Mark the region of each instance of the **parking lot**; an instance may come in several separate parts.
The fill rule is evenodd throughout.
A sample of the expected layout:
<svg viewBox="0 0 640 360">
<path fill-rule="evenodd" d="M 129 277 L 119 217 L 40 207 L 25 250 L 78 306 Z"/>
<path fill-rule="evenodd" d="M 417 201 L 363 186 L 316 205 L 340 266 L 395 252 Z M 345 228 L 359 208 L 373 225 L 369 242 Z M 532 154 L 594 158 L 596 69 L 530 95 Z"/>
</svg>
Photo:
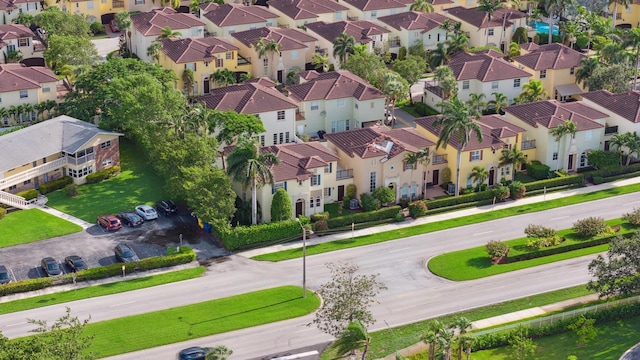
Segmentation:
<svg viewBox="0 0 640 360">
<path fill-rule="evenodd" d="M 141 259 L 150 257 L 163 255 L 166 251 L 167 246 L 178 246 L 182 235 L 183 245 L 188 245 L 195 249 L 199 261 L 200 260 L 227 255 L 227 251 L 216 245 L 212 237 L 201 230 L 198 226 L 195 218 L 191 216 L 183 210 L 176 215 L 168 217 L 161 214 L 157 220 L 148 221 L 140 226 L 132 228 L 125 226 L 120 230 L 108 232 L 98 225 L 92 226 L 82 232 L 22 245 L 0 249 L 0 264 L 6 266 L 12 281 L 37 278 L 46 276 L 40 264 L 41 259 L 45 257 L 52 257 L 58 261 L 63 272 L 67 273 L 71 271 L 64 263 L 64 257 L 71 255 L 77 255 L 83 258 L 90 268 L 112 264 L 117 262 L 113 249 L 118 243 L 126 243 L 136 252 Z M 25 224 L 25 226 L 37 226 L 37 224 Z"/>
</svg>

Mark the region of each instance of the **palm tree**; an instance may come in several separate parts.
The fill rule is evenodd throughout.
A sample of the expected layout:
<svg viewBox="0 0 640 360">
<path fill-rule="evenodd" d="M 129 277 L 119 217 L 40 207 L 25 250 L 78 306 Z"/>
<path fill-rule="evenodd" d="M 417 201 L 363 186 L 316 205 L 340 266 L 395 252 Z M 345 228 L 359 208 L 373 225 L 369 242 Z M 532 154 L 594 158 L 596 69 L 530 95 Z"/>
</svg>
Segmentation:
<svg viewBox="0 0 640 360">
<path fill-rule="evenodd" d="M 5 125 L 4 123 L 5 119 L 6 119 L 10 116 L 9 111 L 5 108 L 0 108 L 0 127 L 4 126 Z"/>
<path fill-rule="evenodd" d="M 217 345 L 206 355 L 205 360 L 227 360 L 227 358 L 233 354 L 232 350 L 223 345 Z"/>
<path fill-rule="evenodd" d="M 443 100 L 450 98 L 452 94 L 457 94 L 458 89 L 458 85 L 457 80 L 454 75 L 450 67 L 443 65 L 435 68 L 435 77 L 441 90 L 443 94 Z"/>
<path fill-rule="evenodd" d="M 311 63 L 317 71 L 321 69 L 322 72 L 327 72 L 328 68 L 329 57 L 320 53 L 314 53 L 313 57 L 312 58 Z"/>
<path fill-rule="evenodd" d="M 184 68 L 182 75 L 182 78 L 186 94 L 189 98 L 192 94 L 195 81 L 194 75 L 194 71 L 188 68 Z"/>
<path fill-rule="evenodd" d="M 355 53 L 355 38 L 345 33 L 341 33 L 340 35 L 333 40 L 333 56 L 338 57 L 341 65 L 345 63 L 349 55 Z"/>
<path fill-rule="evenodd" d="M 159 34 L 158 39 L 163 39 L 167 38 L 170 39 L 174 38 L 178 38 L 182 36 L 181 32 L 177 31 L 173 31 L 171 27 L 170 26 L 166 26 L 161 29 L 160 36 Z"/>
<path fill-rule="evenodd" d="M 444 329 L 444 325 L 437 320 L 433 320 L 435 321 L 430 322 L 428 326 L 426 331 L 421 335 L 421 339 L 429 348 L 428 356 L 429 360 L 435 360 L 435 353 L 438 339 L 439 335 Z"/>
<path fill-rule="evenodd" d="M 447 48 L 446 52 L 447 56 L 445 59 L 446 60 L 452 55 L 460 51 L 468 51 L 468 46 L 469 40 L 467 36 L 463 33 L 459 33 L 455 32 L 457 33 L 452 33 L 448 35 L 446 43 L 447 44 Z"/>
<path fill-rule="evenodd" d="M 479 114 L 473 109 L 468 108 L 463 102 L 458 99 L 457 95 L 453 95 L 448 101 L 439 104 L 442 110 L 442 116 L 434 122 L 434 126 L 441 127 L 438 141 L 436 145 L 437 148 L 441 147 L 445 148 L 451 142 L 456 145 L 457 151 L 456 176 L 456 187 L 455 196 L 459 195 L 461 156 L 464 149 L 469 142 L 472 133 L 475 134 L 479 142 L 482 142 L 483 136 L 480 126 L 472 120 L 479 118 Z"/>
<path fill-rule="evenodd" d="M 494 111 L 498 114 L 502 113 L 502 108 L 506 106 L 508 106 L 508 100 L 507 96 L 502 93 L 498 92 L 493 92 L 492 95 L 494 96 L 494 100 L 492 100 L 488 101 L 487 106 L 490 108 L 494 109 Z"/>
<path fill-rule="evenodd" d="M 625 134 L 616 134 L 612 136 L 609 143 L 611 148 L 615 148 L 616 152 L 618 152 L 620 159 L 620 165 L 622 165 L 623 157 L 623 152 L 622 148 L 626 146 L 627 142 L 626 138 L 628 133 L 623 133 Z"/>
<path fill-rule="evenodd" d="M 510 149 L 503 149 L 502 154 L 500 160 L 499 166 L 503 166 L 512 165 L 512 181 L 514 181 L 516 172 L 520 165 L 527 162 L 527 159 L 522 151 L 518 150 L 515 146 Z"/>
<path fill-rule="evenodd" d="M 489 20 L 491 20 L 493 15 L 495 11 L 504 7 L 504 3 L 503 3 L 498 0 L 479 0 L 477 10 L 483 12 L 485 12 L 488 17 Z"/>
<path fill-rule="evenodd" d="M 30 124 L 32 121 L 35 109 L 34 105 L 29 103 L 28 103 L 21 105 L 22 109 L 22 113 L 24 116 L 22 117 L 26 118 Z"/>
<path fill-rule="evenodd" d="M 418 154 L 414 152 L 407 152 L 404 158 L 404 162 L 406 165 L 411 167 L 411 183 L 413 183 L 413 175 L 415 168 L 416 168 L 419 161 L 418 156 Z M 413 192 L 410 197 L 410 200 L 413 201 Z"/>
<path fill-rule="evenodd" d="M 332 346 L 338 355 L 352 354 L 353 355 L 358 348 L 363 348 L 362 360 L 365 360 L 367 354 L 371 339 L 364 325 L 359 321 L 351 321 Z"/>
<path fill-rule="evenodd" d="M 508 55 L 510 59 L 517 56 L 520 56 L 521 52 L 521 49 L 519 44 L 515 42 L 511 42 L 509 45 L 508 51 Z"/>
<path fill-rule="evenodd" d="M 558 142 L 558 152 L 560 153 L 561 148 L 560 147 L 562 141 L 566 135 L 570 135 L 573 137 L 577 131 L 577 127 L 576 123 L 569 119 L 567 119 L 561 124 L 550 130 L 549 134 L 553 136 L 556 142 Z M 562 161 L 562 165 L 557 170 L 564 169 L 566 162 L 564 158 L 564 154 L 558 156 L 558 161 Z M 567 146 L 562 146 L 563 154 L 564 152 L 564 148 Z"/>
<path fill-rule="evenodd" d="M 457 338 L 458 344 L 458 360 L 462 360 L 462 352 L 470 348 L 470 344 L 466 344 L 468 341 L 469 336 L 465 336 L 468 329 L 473 325 L 467 318 L 463 317 L 457 317 L 453 320 L 452 324 L 456 329 L 458 334 Z M 470 338 L 473 339 L 473 337 Z"/>
<path fill-rule="evenodd" d="M 476 185 L 477 192 L 481 190 L 481 185 L 484 184 L 488 177 L 488 173 L 485 167 L 478 166 L 474 166 L 470 174 L 469 173 L 468 178 L 472 180 L 472 187 L 475 183 Z"/>
<path fill-rule="evenodd" d="M 257 53 L 259 58 L 262 59 L 267 55 L 271 56 L 268 63 L 268 68 L 269 70 L 267 74 L 270 77 L 272 77 L 270 71 L 273 66 L 273 54 L 276 53 L 280 54 L 281 44 L 274 39 L 270 39 L 266 42 L 264 38 L 262 38 L 255 43 L 254 42 L 254 47 Z"/>
<path fill-rule="evenodd" d="M 626 140 L 627 141 L 626 145 L 628 149 L 628 154 L 626 164 L 627 167 L 629 165 L 633 156 L 633 154 L 639 155 L 640 153 L 640 135 L 639 135 L 634 132 L 632 133 L 628 133 L 629 135 Z"/>
<path fill-rule="evenodd" d="M 447 61 L 449 52 L 447 48 L 448 44 L 443 42 L 436 43 L 436 48 L 428 52 L 427 56 L 429 65 L 431 69 L 435 69 L 440 66 L 444 65 Z"/>
<path fill-rule="evenodd" d="M 417 152 L 417 156 L 418 164 L 420 164 L 424 167 L 425 171 L 425 173 L 431 161 L 431 156 L 430 149 L 427 147 Z M 423 193 L 425 189 L 425 185 L 423 180 L 421 183 L 421 193 Z"/>
<path fill-rule="evenodd" d="M 150 58 L 156 62 L 160 61 L 159 60 L 160 55 L 160 51 L 163 47 L 163 43 L 158 41 L 154 41 L 147 49 L 147 51 L 146 55 Z"/>
<path fill-rule="evenodd" d="M 214 83 L 218 87 L 222 87 L 234 84 L 236 83 L 235 73 L 225 68 L 221 68 L 216 70 L 213 74 L 211 74 L 210 78 Z"/>
<path fill-rule="evenodd" d="M 414 0 L 410 7 L 410 10 L 425 13 L 429 13 L 434 12 L 434 8 L 432 4 L 427 0 Z"/>
<path fill-rule="evenodd" d="M 44 102 L 40 102 L 40 103 L 34 105 L 35 117 L 36 121 L 38 121 L 39 115 L 43 114 L 43 119 L 44 121 L 44 117 L 43 113 L 46 109 L 46 105 L 47 106 Z"/>
<path fill-rule="evenodd" d="M 633 87 L 634 91 L 636 88 L 638 76 L 637 77 L 638 70 L 637 66 L 638 60 L 640 56 L 640 28 L 633 28 L 626 32 L 625 40 L 622 46 L 626 48 L 630 46 L 634 51 L 634 61 L 632 61 L 634 72 L 634 76 Z"/>
<path fill-rule="evenodd" d="M 546 95 L 546 92 L 542 85 L 542 81 L 538 80 L 532 80 L 523 86 L 523 89 L 521 93 L 518 97 L 518 103 L 523 104 L 539 101 Z"/>
<path fill-rule="evenodd" d="M 595 69 L 599 67 L 599 60 L 595 57 L 586 57 L 581 59 L 580 63 L 580 67 L 575 72 L 576 83 L 581 84 L 579 83 L 584 83 L 585 80 L 589 78 Z"/>
<path fill-rule="evenodd" d="M 487 104 L 483 101 L 482 100 L 487 96 L 483 93 L 472 93 L 466 103 L 469 107 L 474 109 L 479 113 L 481 113 L 484 108 L 485 108 Z"/>
<path fill-rule="evenodd" d="M 395 104 L 398 98 L 406 97 L 409 92 L 409 85 L 405 79 L 401 77 L 398 73 L 391 71 L 387 71 L 384 75 L 382 80 L 383 84 L 382 91 L 387 97 L 386 105 L 391 107 L 391 116 L 392 118 L 390 126 L 393 128 L 395 120 Z"/>
<path fill-rule="evenodd" d="M 119 28 L 125 36 L 125 46 L 128 52 L 131 52 L 131 48 L 130 43 L 131 34 L 130 29 L 132 25 L 132 21 L 130 17 L 130 13 L 127 11 L 123 11 L 116 13 L 114 17 L 117 23 Z"/>
<path fill-rule="evenodd" d="M 44 108 L 47 112 L 47 118 L 51 118 L 54 113 L 54 110 L 58 107 L 58 103 L 54 100 L 48 100 L 44 102 L 43 101 Z"/>
<path fill-rule="evenodd" d="M 20 111 L 19 107 L 15 105 L 11 105 L 8 110 L 9 115 L 13 118 L 14 122 L 18 123 L 18 117 L 20 113 Z"/>
<path fill-rule="evenodd" d="M 271 166 L 279 164 L 279 159 L 272 153 L 267 153 L 261 154 L 258 147 L 258 143 L 254 140 L 246 138 L 239 142 L 227 159 L 227 173 L 236 181 L 242 183 L 245 188 L 250 184 L 252 191 L 252 224 L 257 224 L 257 187 L 266 184 L 273 184 L 274 180 Z"/>
<path fill-rule="evenodd" d="M 458 360 L 462 360 L 462 353 L 464 352 L 466 355 L 466 360 L 470 360 L 470 356 L 472 348 L 473 345 L 475 341 L 475 337 L 467 334 L 463 334 L 465 335 L 458 335 L 459 353 Z"/>
<path fill-rule="evenodd" d="M 200 16 L 199 11 L 200 7 L 199 9 L 200 4 L 198 0 L 192 0 L 192 1 L 189 6 L 190 10 L 191 13 L 198 17 Z"/>
</svg>

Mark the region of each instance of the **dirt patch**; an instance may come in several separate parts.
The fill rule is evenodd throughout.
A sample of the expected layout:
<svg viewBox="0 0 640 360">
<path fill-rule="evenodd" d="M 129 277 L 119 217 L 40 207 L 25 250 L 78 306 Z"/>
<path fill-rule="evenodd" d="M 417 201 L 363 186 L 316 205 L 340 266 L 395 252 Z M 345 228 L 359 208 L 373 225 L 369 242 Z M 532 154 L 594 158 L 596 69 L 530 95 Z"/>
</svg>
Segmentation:
<svg viewBox="0 0 640 360">
<path fill-rule="evenodd" d="M 206 267 L 211 265 L 223 263 L 231 260 L 232 259 L 228 256 L 223 256 L 221 257 L 211 258 L 199 261 L 200 265 L 204 266 Z"/>
<path fill-rule="evenodd" d="M 196 227 L 183 224 L 167 229 L 159 229 L 148 232 L 146 237 L 144 243 L 166 246 L 169 244 L 180 244 L 180 236 L 182 236 L 182 241 L 191 245 L 200 243 L 200 229 Z"/>
</svg>

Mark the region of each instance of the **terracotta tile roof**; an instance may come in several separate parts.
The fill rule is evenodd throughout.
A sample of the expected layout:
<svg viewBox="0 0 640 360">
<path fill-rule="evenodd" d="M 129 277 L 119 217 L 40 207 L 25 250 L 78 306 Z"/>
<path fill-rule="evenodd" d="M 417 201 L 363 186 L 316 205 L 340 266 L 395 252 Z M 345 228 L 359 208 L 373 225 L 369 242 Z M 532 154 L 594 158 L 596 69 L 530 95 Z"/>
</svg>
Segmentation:
<svg viewBox="0 0 640 360">
<path fill-rule="evenodd" d="M 273 87 L 268 87 L 263 85 L 258 82 L 249 82 L 247 83 L 212 89 L 209 94 L 197 98 L 197 101 L 205 104 L 208 108 L 222 111 L 231 110 L 244 114 L 256 114 L 273 111 L 297 108 L 297 105 Z"/>
<path fill-rule="evenodd" d="M 268 22 L 269 19 L 278 19 L 277 15 L 271 12 L 262 6 L 246 6 L 242 4 L 229 4 L 219 5 L 215 3 L 209 3 L 205 8 L 206 13 L 203 16 L 219 27 Z"/>
<path fill-rule="evenodd" d="M 35 34 L 27 27 L 25 25 L 15 24 L 7 24 L 3 25 L 0 25 L 0 47 L 6 46 L 6 40 L 13 40 L 23 38 L 34 38 Z"/>
<path fill-rule="evenodd" d="M 189 29 L 193 27 L 204 26 L 204 23 L 191 14 L 181 13 L 176 12 L 174 9 L 167 7 L 160 9 L 155 9 L 149 12 L 144 12 L 131 15 L 132 25 L 144 36 L 159 36 L 163 27 L 169 26 L 172 30 L 176 31 Z M 183 34 L 186 38 L 189 34 Z"/>
<path fill-rule="evenodd" d="M 300 79 L 306 80 L 307 81 L 312 80 L 316 78 L 320 75 L 316 70 L 306 70 L 304 71 L 300 71 L 296 73 L 296 76 Z"/>
<path fill-rule="evenodd" d="M 296 28 L 294 29 L 283 29 L 275 27 L 264 27 L 260 28 L 230 34 L 236 39 L 248 47 L 252 47 L 258 40 L 263 39 L 266 41 L 273 39 L 281 45 L 281 51 L 300 49 L 305 49 L 308 47 L 305 43 L 318 41 L 315 37 L 309 35 L 302 30 Z"/>
<path fill-rule="evenodd" d="M 524 43 L 519 45 L 521 49 L 525 50 L 529 52 L 535 51 L 539 49 L 540 45 L 537 44 L 533 42 L 528 42 L 530 43 Z"/>
<path fill-rule="evenodd" d="M 343 0 L 347 3 L 362 11 L 380 10 L 385 9 L 402 8 L 406 8 L 406 5 L 414 1 L 408 0 L 405 1 L 401 0 Z"/>
<path fill-rule="evenodd" d="M 386 16 L 379 17 L 376 19 L 398 30 L 402 29 L 413 30 L 422 30 L 422 33 L 432 30 L 432 29 L 440 27 L 448 17 L 438 13 L 425 13 L 413 11 L 409 11 Z M 457 23 L 457 21 L 452 21 L 452 23 Z"/>
<path fill-rule="evenodd" d="M 454 1 L 450 0 L 427 0 L 433 5 L 445 5 L 454 4 Z"/>
<path fill-rule="evenodd" d="M 269 0 L 268 6 L 278 10 L 290 18 L 295 20 L 302 19 L 317 19 L 319 14 L 334 13 L 338 11 L 345 11 L 349 9 L 333 0 Z"/>
<path fill-rule="evenodd" d="M 581 59 L 586 57 L 586 56 L 577 51 L 558 43 L 552 43 L 554 44 L 542 45 L 528 54 L 515 57 L 512 59 L 527 67 L 535 70 L 558 69 L 565 69 L 579 66 Z"/>
<path fill-rule="evenodd" d="M 623 93 L 612 93 L 606 90 L 600 90 L 581 94 L 582 97 L 589 100 L 610 111 L 634 123 L 640 123 L 640 91 L 630 91 Z"/>
<path fill-rule="evenodd" d="M 319 36 L 331 42 L 335 39 L 342 33 L 346 33 L 354 38 L 354 39 L 361 44 L 367 44 L 373 40 L 369 37 L 372 35 L 379 35 L 391 32 L 382 26 L 366 20 L 360 20 L 358 21 L 340 21 L 329 23 L 322 21 L 306 24 L 307 29 L 314 32 Z"/>
<path fill-rule="evenodd" d="M 205 37 L 207 38 L 165 39 L 158 40 L 163 44 L 162 51 L 177 64 L 203 61 L 207 63 L 214 61 L 218 55 L 224 56 L 226 52 L 231 51 L 238 50 L 238 47 L 234 45 L 229 41 L 223 38 L 215 37 Z"/>
<path fill-rule="evenodd" d="M 18 91 L 21 90 L 36 89 L 40 88 L 42 83 L 57 82 L 58 80 L 54 73 L 50 69 L 43 67 L 28 67 L 23 64 L 0 64 L 0 92 Z"/>
<path fill-rule="evenodd" d="M 304 83 L 295 85 L 288 86 L 289 97 L 298 102 L 324 99 L 326 100 L 353 97 L 361 101 L 373 99 L 385 98 L 384 94 L 364 80 L 348 71 L 344 70 L 339 70 L 320 74 L 316 77 Z"/>
<path fill-rule="evenodd" d="M 18 7 L 14 4 L 27 3 L 40 3 L 40 0 L 0 0 L 0 11 L 4 10 L 5 11 L 12 11 L 17 9 Z"/>
<path fill-rule="evenodd" d="M 523 78 L 529 78 L 531 75 L 525 71 L 520 69 L 503 59 L 490 56 L 494 53 L 467 53 L 462 51 L 453 55 L 449 63 L 449 67 L 451 68 L 455 77 L 459 81 L 474 79 L 484 82 L 488 82 L 508 79 Z"/>
<path fill-rule="evenodd" d="M 276 86 L 277 84 L 272 80 L 266 77 L 262 77 L 258 78 L 253 78 L 246 81 L 246 82 L 251 83 L 255 83 L 259 85 L 261 85 L 265 87 L 272 88 Z"/>
<path fill-rule="evenodd" d="M 510 9 L 497 9 L 490 20 L 485 12 L 479 10 L 477 7 L 473 8 L 467 8 L 459 6 L 445 10 L 445 14 L 450 15 L 479 28 L 499 27 L 503 26 L 503 17 L 507 15 L 507 20 L 504 24 L 510 27 L 513 23 L 508 19 L 514 19 L 523 18 L 527 15 L 519 11 Z"/>
<path fill-rule="evenodd" d="M 566 103 L 561 103 L 555 100 L 546 100 L 532 103 L 510 106 L 503 108 L 505 112 L 511 114 L 526 123 L 533 127 L 542 126 L 549 129 L 554 128 L 562 124 L 565 120 L 569 119 L 575 122 L 579 131 L 601 128 L 605 126 L 595 121 L 597 119 L 609 118 L 608 115 L 580 102 Z"/>
<path fill-rule="evenodd" d="M 435 144 L 420 134 L 413 128 L 390 129 L 386 127 L 376 125 L 371 127 L 350 130 L 341 132 L 325 134 L 324 137 L 351 157 L 357 156 L 364 159 L 378 157 L 385 157 L 389 159 L 405 151 L 415 152 Z"/>
</svg>

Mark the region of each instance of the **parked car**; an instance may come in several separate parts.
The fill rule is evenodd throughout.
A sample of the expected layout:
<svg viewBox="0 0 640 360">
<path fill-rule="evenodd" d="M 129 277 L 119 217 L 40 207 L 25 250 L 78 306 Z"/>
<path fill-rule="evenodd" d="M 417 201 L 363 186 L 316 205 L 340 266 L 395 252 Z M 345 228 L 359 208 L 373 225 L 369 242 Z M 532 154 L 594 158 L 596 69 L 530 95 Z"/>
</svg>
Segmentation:
<svg viewBox="0 0 640 360">
<path fill-rule="evenodd" d="M 192 347 L 181 350 L 178 355 L 178 360 L 205 360 L 206 356 L 210 351 L 210 349 L 196 346 L 197 347 Z"/>
<path fill-rule="evenodd" d="M 45 30 L 41 28 L 37 28 L 36 31 L 36 32 L 40 37 L 42 40 L 46 40 L 47 34 L 46 30 Z"/>
<path fill-rule="evenodd" d="M 120 32 L 118 23 L 114 20 L 116 19 L 112 19 L 109 24 L 109 26 L 112 32 Z"/>
<path fill-rule="evenodd" d="M 102 227 L 108 231 L 112 231 L 120 229 L 122 226 L 120 220 L 116 217 L 112 215 L 101 215 L 97 217 L 97 221 L 98 225 Z"/>
<path fill-rule="evenodd" d="M 153 220 L 158 218 L 158 215 L 155 209 L 148 205 L 140 205 L 135 208 L 135 212 L 146 221 L 147 220 Z"/>
<path fill-rule="evenodd" d="M 5 284 L 11 282 L 11 278 L 10 277 L 7 269 L 4 265 L 0 265 L 0 284 Z"/>
<path fill-rule="evenodd" d="M 72 255 L 65 258 L 65 262 L 73 272 L 89 269 L 85 261 L 79 256 L 75 255 Z"/>
<path fill-rule="evenodd" d="M 129 226 L 129 227 L 142 225 L 144 223 L 144 219 L 137 214 L 138 213 L 128 212 L 122 212 L 117 215 L 117 216 L 121 221 L 122 224 Z"/>
<path fill-rule="evenodd" d="M 41 260 L 41 266 L 47 276 L 54 276 L 61 275 L 62 271 L 58 263 L 54 258 L 50 257 L 46 257 Z"/>
<path fill-rule="evenodd" d="M 165 216 L 169 216 L 173 214 L 176 214 L 178 209 L 174 202 L 170 200 L 161 200 L 156 203 L 156 208 L 158 212 L 164 214 Z"/>
<path fill-rule="evenodd" d="M 135 251 L 125 244 L 118 244 L 114 249 L 115 255 L 117 259 L 121 262 L 127 263 L 130 262 L 135 262 L 140 260 Z"/>
</svg>

